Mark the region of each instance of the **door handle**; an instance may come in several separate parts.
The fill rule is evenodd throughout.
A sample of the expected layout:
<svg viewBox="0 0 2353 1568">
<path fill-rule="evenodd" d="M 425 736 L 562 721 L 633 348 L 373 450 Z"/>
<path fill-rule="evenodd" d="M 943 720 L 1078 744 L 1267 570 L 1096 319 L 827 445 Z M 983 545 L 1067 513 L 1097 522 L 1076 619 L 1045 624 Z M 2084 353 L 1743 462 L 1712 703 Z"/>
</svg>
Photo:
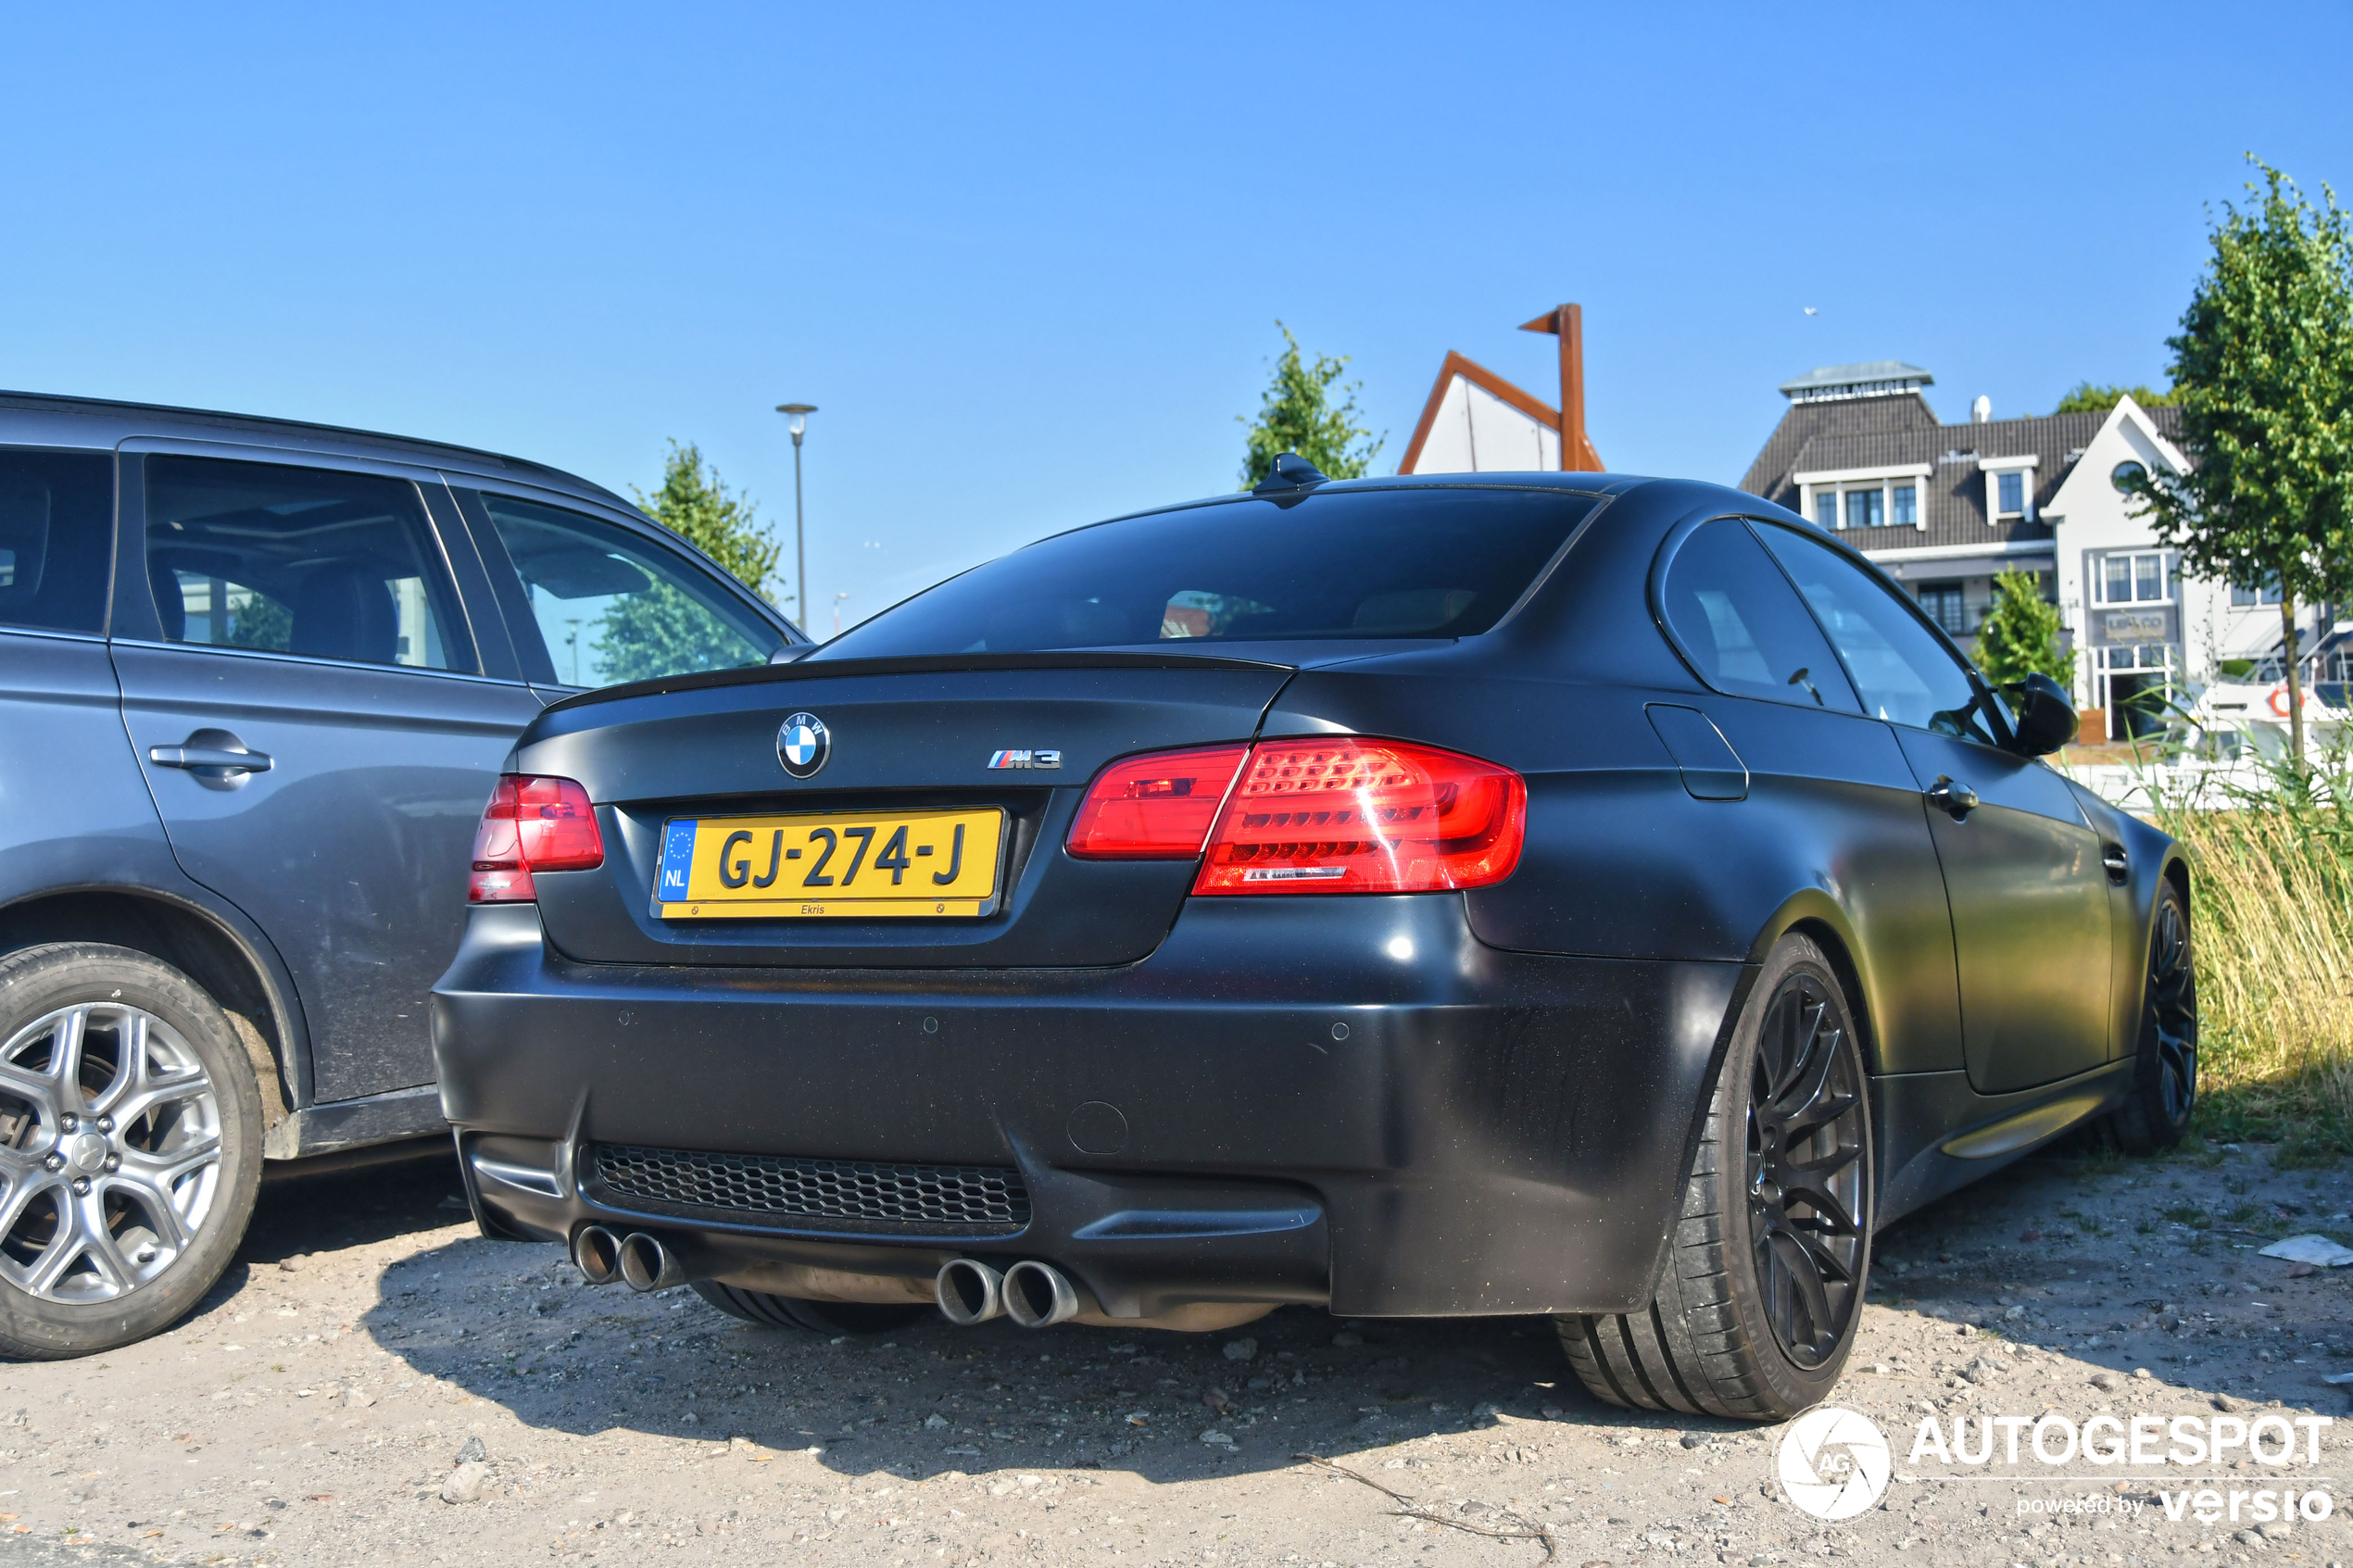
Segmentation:
<svg viewBox="0 0 2353 1568">
<path fill-rule="evenodd" d="M 159 766 L 182 769 L 217 769 L 225 771 L 268 771 L 273 767 L 273 760 L 268 754 L 203 746 L 159 746 L 150 748 L 150 761 Z"/>
<path fill-rule="evenodd" d="M 2111 842 L 2104 844 L 2102 859 L 2104 868 L 2110 883 L 2122 886 L 2128 880 L 2130 864 L 2128 851 L 2120 844 Z"/>
<path fill-rule="evenodd" d="M 248 749 L 235 734 L 223 729 L 199 729 L 180 745 L 151 746 L 147 755 L 153 765 L 189 771 L 202 786 L 218 790 L 232 790 L 244 786 L 252 775 L 269 771 L 274 766 L 271 756 Z"/>
<path fill-rule="evenodd" d="M 1972 788 L 1941 774 L 1936 781 L 1925 793 L 1925 798 L 1930 805 L 1947 813 L 1957 822 L 1962 822 L 1980 804 L 1979 797 Z"/>
</svg>

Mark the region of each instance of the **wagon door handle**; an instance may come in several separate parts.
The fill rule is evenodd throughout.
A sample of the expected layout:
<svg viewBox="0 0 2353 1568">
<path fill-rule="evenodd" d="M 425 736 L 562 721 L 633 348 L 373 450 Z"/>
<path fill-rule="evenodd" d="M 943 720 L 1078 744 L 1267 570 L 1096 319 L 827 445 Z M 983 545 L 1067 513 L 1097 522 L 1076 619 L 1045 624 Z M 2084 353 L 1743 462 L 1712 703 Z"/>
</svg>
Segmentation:
<svg viewBox="0 0 2353 1568">
<path fill-rule="evenodd" d="M 2122 885 L 2128 881 L 2130 865 L 2128 851 L 2120 844 L 2109 842 L 2103 846 L 2103 864 L 2108 879 L 2112 884 Z"/>
<path fill-rule="evenodd" d="M 194 746 L 159 746 L 150 748 L 150 759 L 155 765 L 184 770 L 213 769 L 228 771 L 265 772 L 273 767 L 273 759 L 265 753 Z"/>
<path fill-rule="evenodd" d="M 1979 797 L 1972 788 L 1941 774 L 1936 781 L 1925 793 L 1925 798 L 1930 805 L 1947 813 L 1957 822 L 1965 821 L 1969 814 L 1980 805 Z"/>
<path fill-rule="evenodd" d="M 233 791 L 245 785 L 253 775 L 271 770 L 273 758 L 247 747 L 239 736 L 226 729 L 204 728 L 192 733 L 181 745 L 151 746 L 147 754 L 152 765 L 188 771 L 205 788 Z"/>
</svg>

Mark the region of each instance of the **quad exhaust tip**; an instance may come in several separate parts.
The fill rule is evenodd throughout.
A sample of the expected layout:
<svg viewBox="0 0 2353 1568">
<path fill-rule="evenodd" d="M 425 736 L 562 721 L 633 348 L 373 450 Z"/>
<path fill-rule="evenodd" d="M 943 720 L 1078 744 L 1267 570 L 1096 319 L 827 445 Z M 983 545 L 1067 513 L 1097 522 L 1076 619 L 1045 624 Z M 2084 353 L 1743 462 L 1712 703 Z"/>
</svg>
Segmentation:
<svg viewBox="0 0 2353 1568">
<path fill-rule="evenodd" d="M 686 1273 L 675 1255 L 654 1236 L 638 1231 L 620 1242 L 618 1251 L 620 1277 L 635 1291 L 643 1292 L 668 1288 L 686 1282 Z"/>
<path fill-rule="evenodd" d="M 620 1276 L 621 1239 L 608 1228 L 593 1224 L 583 1227 L 573 1242 L 573 1260 L 590 1286 L 609 1285 Z"/>
<path fill-rule="evenodd" d="M 1053 1265 L 1026 1259 L 1005 1272 L 1000 1287 L 1004 1309 L 1016 1323 L 1026 1328 L 1042 1328 L 1062 1323 L 1077 1315 L 1082 1306 L 1076 1286 Z"/>
<path fill-rule="evenodd" d="M 952 1324 L 969 1326 L 991 1320 L 1007 1310 L 1002 1288 L 1004 1277 L 998 1270 L 974 1260 L 959 1258 L 943 1264 L 936 1278 L 935 1294 L 940 1311 Z"/>
</svg>

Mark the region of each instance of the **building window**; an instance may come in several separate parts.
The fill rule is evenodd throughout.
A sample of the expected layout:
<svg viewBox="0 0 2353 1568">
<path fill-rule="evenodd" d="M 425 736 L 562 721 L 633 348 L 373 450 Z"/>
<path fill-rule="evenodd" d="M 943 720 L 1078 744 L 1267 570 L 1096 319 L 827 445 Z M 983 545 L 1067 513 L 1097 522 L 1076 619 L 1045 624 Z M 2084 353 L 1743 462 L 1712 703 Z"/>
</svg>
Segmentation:
<svg viewBox="0 0 2353 1568">
<path fill-rule="evenodd" d="M 2003 516 L 2022 515 L 2024 510 L 2024 473 L 2014 470 L 1997 474 L 1997 514 Z"/>
<path fill-rule="evenodd" d="M 1844 493 L 1845 526 L 1850 529 L 1881 527 L 1884 525 L 1884 491 L 1881 488 L 1849 490 Z"/>
<path fill-rule="evenodd" d="M 1824 490 L 1817 493 L 1815 496 L 1816 521 L 1822 529 L 1833 531 L 1839 527 L 1839 509 L 1838 495 L 1835 490 Z"/>
<path fill-rule="evenodd" d="M 2129 494 L 2131 485 L 2144 479 L 2146 473 L 2145 466 L 2137 461 L 2128 459 L 2116 465 L 2111 473 L 2111 483 L 2118 492 Z"/>
<path fill-rule="evenodd" d="M 1918 493 L 1915 484 L 1896 484 L 1893 489 L 1893 502 L 1891 522 L 1898 527 L 1917 527 L 1919 523 Z"/>
<path fill-rule="evenodd" d="M 2279 577 L 2274 573 L 2267 576 L 2259 587 L 2233 584 L 2231 592 L 2231 603 L 2233 608 L 2255 608 L 2259 606 L 2277 606 L 2283 602 L 2283 591 Z"/>
<path fill-rule="evenodd" d="M 2171 643 L 2113 646 L 2097 649 L 2095 672 L 2096 706 L 2107 710 L 2111 740 L 2135 739 L 2162 732 L 2174 705 L 2180 648 Z"/>
<path fill-rule="evenodd" d="M 2106 556 L 2100 562 L 2097 576 L 2100 603 L 2113 605 L 2171 602 L 2172 596 L 2166 556 L 2161 552 L 2120 552 Z"/>
<path fill-rule="evenodd" d="M 1917 593 L 1922 607 L 1943 630 L 1957 637 L 1968 632 L 1963 585 L 1959 581 L 1922 583 Z"/>
</svg>

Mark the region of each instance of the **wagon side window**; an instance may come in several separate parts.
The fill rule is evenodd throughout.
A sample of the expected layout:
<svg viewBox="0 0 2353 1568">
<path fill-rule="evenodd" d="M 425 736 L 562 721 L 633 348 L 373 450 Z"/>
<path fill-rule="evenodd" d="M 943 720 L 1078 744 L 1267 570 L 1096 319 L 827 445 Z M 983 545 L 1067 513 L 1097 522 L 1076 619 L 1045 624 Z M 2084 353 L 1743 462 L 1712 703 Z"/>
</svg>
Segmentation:
<svg viewBox="0 0 2353 1568">
<path fill-rule="evenodd" d="M 1783 577 L 1740 521 L 1723 518 L 1703 524 L 1685 538 L 1667 567 L 1663 594 L 1665 614 L 1674 637 L 1707 684 L 1724 693 L 1856 713 L 1861 711 L 1829 645 Z"/>
</svg>

